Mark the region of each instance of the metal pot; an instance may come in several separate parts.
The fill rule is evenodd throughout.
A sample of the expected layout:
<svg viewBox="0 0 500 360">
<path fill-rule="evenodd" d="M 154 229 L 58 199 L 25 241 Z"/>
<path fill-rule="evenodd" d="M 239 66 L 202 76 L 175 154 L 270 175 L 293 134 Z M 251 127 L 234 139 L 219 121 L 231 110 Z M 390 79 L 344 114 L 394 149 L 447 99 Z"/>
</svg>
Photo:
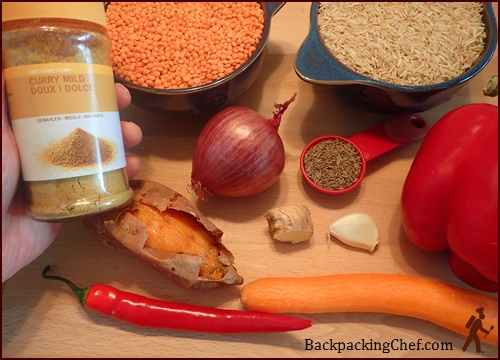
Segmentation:
<svg viewBox="0 0 500 360">
<path fill-rule="evenodd" d="M 203 113 L 215 112 L 239 97 L 252 85 L 257 78 L 263 66 L 266 54 L 266 47 L 269 36 L 272 16 L 278 12 L 283 6 L 285 2 L 262 2 L 261 5 L 264 12 L 264 29 L 261 41 L 252 55 L 244 64 L 230 74 L 211 83 L 189 88 L 179 89 L 157 89 L 140 86 L 115 76 L 115 81 L 122 84 L 128 88 L 131 94 L 133 103 L 139 107 L 154 111 L 162 111 L 181 116 Z"/>
</svg>

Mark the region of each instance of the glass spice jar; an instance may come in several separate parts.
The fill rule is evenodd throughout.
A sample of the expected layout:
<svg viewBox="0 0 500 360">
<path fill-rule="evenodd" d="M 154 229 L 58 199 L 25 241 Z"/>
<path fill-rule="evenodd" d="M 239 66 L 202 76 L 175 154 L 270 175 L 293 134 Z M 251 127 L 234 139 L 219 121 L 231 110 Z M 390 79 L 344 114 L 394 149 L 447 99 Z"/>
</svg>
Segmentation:
<svg viewBox="0 0 500 360">
<path fill-rule="evenodd" d="M 23 181 L 31 216 L 41 221 L 60 221 L 80 218 L 124 206 L 132 200 L 133 192 L 130 188 L 125 168 L 126 162 L 111 61 L 111 42 L 107 34 L 107 25 L 103 3 L 51 2 L 32 3 L 24 2 L 2 2 L 2 55 L 9 116 L 19 152 Z"/>
</svg>

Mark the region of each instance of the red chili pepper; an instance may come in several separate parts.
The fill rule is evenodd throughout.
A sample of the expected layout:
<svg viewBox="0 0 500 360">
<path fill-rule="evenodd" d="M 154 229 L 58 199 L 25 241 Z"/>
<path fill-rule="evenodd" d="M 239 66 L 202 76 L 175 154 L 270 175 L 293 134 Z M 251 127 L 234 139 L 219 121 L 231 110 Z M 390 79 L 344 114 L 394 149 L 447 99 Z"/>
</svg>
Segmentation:
<svg viewBox="0 0 500 360">
<path fill-rule="evenodd" d="M 61 281 L 67 284 L 80 301 L 86 308 L 131 324 L 143 327 L 168 329 L 210 333 L 245 333 L 268 332 L 283 332 L 301 330 L 312 326 L 312 321 L 305 319 L 263 312 L 218 309 L 158 300 L 120 290 L 110 286 L 101 284 L 95 284 L 87 288 L 80 288 L 67 279 L 47 274 L 50 269 L 50 264 L 42 273 L 43 278 Z"/>
</svg>

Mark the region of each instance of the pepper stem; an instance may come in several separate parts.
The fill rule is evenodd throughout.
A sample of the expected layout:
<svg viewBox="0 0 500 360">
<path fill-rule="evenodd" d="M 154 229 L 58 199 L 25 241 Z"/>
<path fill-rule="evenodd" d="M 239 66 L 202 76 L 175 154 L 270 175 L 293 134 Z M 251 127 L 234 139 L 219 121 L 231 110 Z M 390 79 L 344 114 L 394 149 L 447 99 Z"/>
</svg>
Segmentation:
<svg viewBox="0 0 500 360">
<path fill-rule="evenodd" d="M 275 129 L 278 130 L 281 122 L 281 117 L 288 107 L 290 103 L 294 101 L 297 94 L 295 93 L 290 99 L 283 104 L 279 104 L 275 103 L 274 105 L 277 109 L 277 110 L 273 112 L 273 118 L 269 119 L 268 119 Z"/>
<path fill-rule="evenodd" d="M 69 286 L 80 302 L 80 303 L 85 304 L 85 300 L 88 292 L 90 289 L 90 287 L 85 288 L 81 288 L 77 287 L 74 283 L 69 280 L 68 279 L 57 276 L 51 275 L 47 275 L 50 270 L 50 265 L 47 265 L 43 271 L 42 273 L 42 277 L 46 279 L 48 279 L 60 281 L 65 283 Z"/>
<path fill-rule="evenodd" d="M 495 75 L 490 78 L 490 79 L 485 85 L 483 89 L 483 94 L 487 96 L 494 97 L 498 95 L 498 77 L 499 76 Z"/>
</svg>

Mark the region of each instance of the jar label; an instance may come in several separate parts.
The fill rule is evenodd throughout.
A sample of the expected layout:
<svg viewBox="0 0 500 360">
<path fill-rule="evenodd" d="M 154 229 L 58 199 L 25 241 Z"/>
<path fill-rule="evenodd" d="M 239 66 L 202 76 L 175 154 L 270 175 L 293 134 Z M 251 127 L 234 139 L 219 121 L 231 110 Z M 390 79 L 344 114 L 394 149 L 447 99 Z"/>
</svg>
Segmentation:
<svg viewBox="0 0 500 360">
<path fill-rule="evenodd" d="M 114 85 L 112 68 L 104 65 L 73 63 L 52 63 L 46 64 L 26 65 L 4 69 L 10 118 L 20 155 L 23 178 L 26 181 L 36 181 L 51 180 L 95 174 L 123 168 L 126 164 L 124 147 Z"/>
</svg>

